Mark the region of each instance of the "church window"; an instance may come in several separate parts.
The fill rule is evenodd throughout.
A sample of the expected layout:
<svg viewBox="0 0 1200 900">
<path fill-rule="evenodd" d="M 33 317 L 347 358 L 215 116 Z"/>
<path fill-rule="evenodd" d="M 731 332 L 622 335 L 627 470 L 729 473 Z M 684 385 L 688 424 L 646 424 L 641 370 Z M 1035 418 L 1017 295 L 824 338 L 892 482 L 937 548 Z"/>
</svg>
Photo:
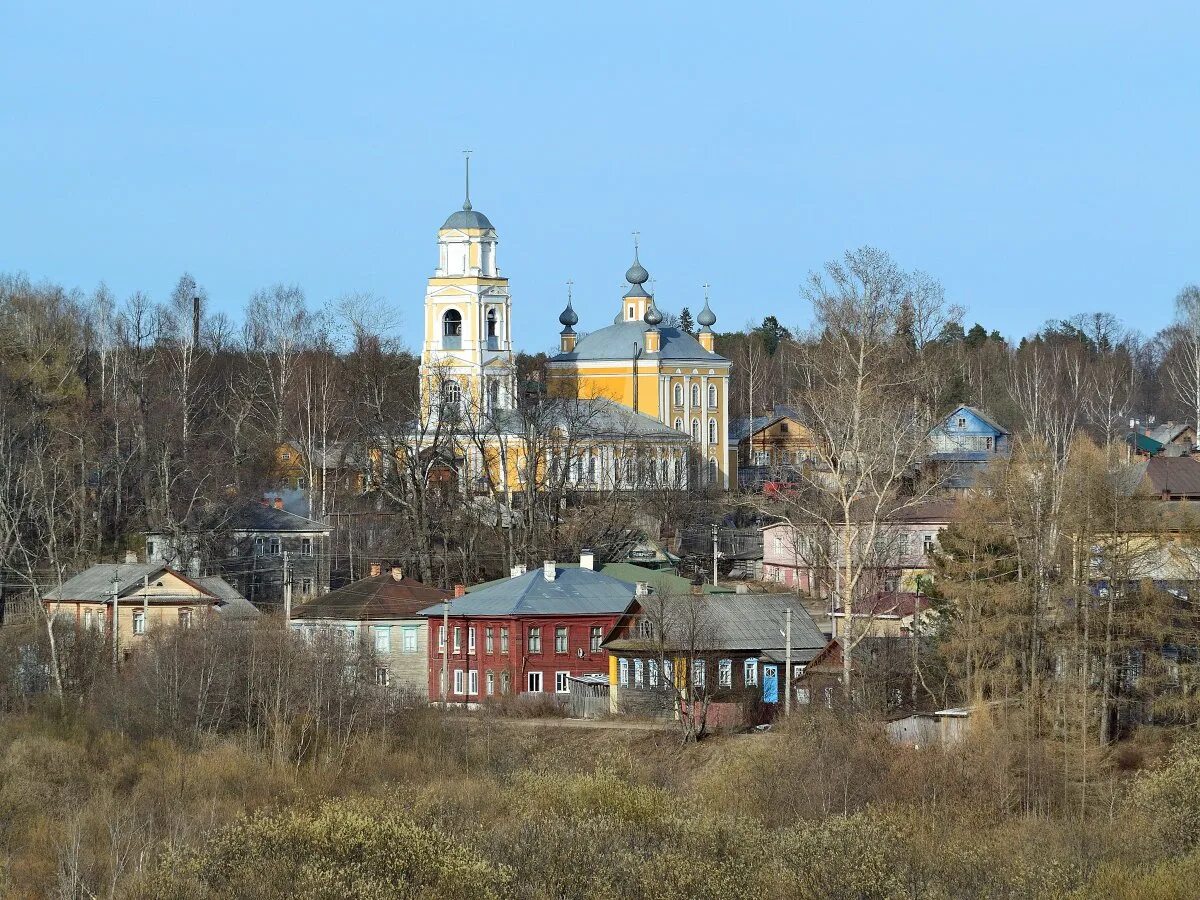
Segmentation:
<svg viewBox="0 0 1200 900">
<path fill-rule="evenodd" d="M 716 444 L 718 440 L 718 424 L 716 418 L 710 418 L 708 425 L 708 440 L 710 444 Z"/>
<path fill-rule="evenodd" d="M 488 395 L 489 409 L 492 411 L 498 410 L 500 403 L 500 383 L 498 379 L 491 379 L 488 383 Z"/>
<path fill-rule="evenodd" d="M 635 463 L 633 457 L 627 457 L 625 461 L 626 481 L 632 486 L 636 485 L 635 472 Z"/>
<path fill-rule="evenodd" d="M 717 480 L 718 468 L 716 459 L 714 458 L 709 460 L 708 473 L 708 482 L 711 484 L 716 484 Z"/>
<path fill-rule="evenodd" d="M 675 430 L 680 431 L 684 431 L 683 420 L 677 417 L 674 421 L 674 426 Z"/>
<path fill-rule="evenodd" d="M 589 455 L 588 464 L 588 482 L 594 484 L 596 483 L 597 467 L 597 458 L 593 455 Z"/>
<path fill-rule="evenodd" d="M 691 435 L 693 440 L 698 442 L 700 439 L 700 421 L 698 418 L 694 418 L 691 423 Z"/>
<path fill-rule="evenodd" d="M 718 395 L 717 386 L 711 383 L 708 387 L 708 405 L 710 409 L 717 409 L 717 399 Z"/>
<path fill-rule="evenodd" d="M 673 389 L 674 405 L 677 407 L 683 407 L 683 400 L 684 396 L 682 384 L 676 383 Z"/>
<path fill-rule="evenodd" d="M 674 481 L 677 486 L 682 486 L 682 459 L 677 457 L 674 461 L 673 467 Z"/>
<path fill-rule="evenodd" d="M 693 384 L 691 388 L 691 405 L 694 407 L 700 407 L 700 386 L 697 384 Z"/>
<path fill-rule="evenodd" d="M 462 324 L 462 316 L 459 311 L 452 309 L 445 312 L 442 318 L 442 339 L 443 348 L 450 349 L 457 349 L 461 348 Z"/>
<path fill-rule="evenodd" d="M 442 387 L 442 393 L 444 402 L 448 405 L 456 406 L 461 403 L 462 397 L 462 392 L 461 387 L 456 380 L 447 380 Z"/>
<path fill-rule="evenodd" d="M 628 320 L 632 320 L 635 318 L 634 313 L 634 306 L 630 305 L 628 308 Z"/>
<path fill-rule="evenodd" d="M 663 485 L 666 486 L 670 484 L 670 472 L 668 459 L 664 457 L 661 462 L 661 480 Z"/>
<path fill-rule="evenodd" d="M 486 334 L 489 339 L 494 339 L 498 337 L 498 320 L 497 313 L 495 308 L 490 308 L 487 313 L 486 320 Z"/>
</svg>

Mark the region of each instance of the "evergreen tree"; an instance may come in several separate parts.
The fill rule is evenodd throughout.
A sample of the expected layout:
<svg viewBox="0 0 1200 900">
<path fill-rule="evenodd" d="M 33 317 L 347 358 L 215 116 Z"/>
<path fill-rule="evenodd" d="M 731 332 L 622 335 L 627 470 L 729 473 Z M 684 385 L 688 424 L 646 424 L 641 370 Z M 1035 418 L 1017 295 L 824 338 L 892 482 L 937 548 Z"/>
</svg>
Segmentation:
<svg viewBox="0 0 1200 900">
<path fill-rule="evenodd" d="M 970 349 L 976 349 L 984 344 L 988 337 L 987 332 L 981 324 L 975 323 L 971 329 L 965 334 L 965 345 Z"/>
<path fill-rule="evenodd" d="M 678 318 L 678 326 L 681 331 L 690 335 L 694 333 L 695 328 L 693 318 L 688 307 L 686 306 L 681 309 Z"/>
</svg>

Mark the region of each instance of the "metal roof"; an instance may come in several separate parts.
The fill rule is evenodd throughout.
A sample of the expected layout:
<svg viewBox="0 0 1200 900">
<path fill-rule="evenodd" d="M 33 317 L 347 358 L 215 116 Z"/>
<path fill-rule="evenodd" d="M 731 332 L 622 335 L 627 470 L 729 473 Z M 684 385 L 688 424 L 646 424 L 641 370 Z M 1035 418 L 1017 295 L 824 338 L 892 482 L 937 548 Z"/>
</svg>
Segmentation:
<svg viewBox="0 0 1200 900">
<path fill-rule="evenodd" d="M 108 602 L 112 598 L 114 574 L 116 576 L 118 597 L 139 590 L 146 579 L 154 580 L 168 572 L 203 593 L 211 595 L 214 600 L 219 599 L 217 595 L 188 576 L 160 562 L 146 563 L 105 563 L 95 564 L 66 581 L 61 587 L 46 593 L 44 599 L 53 601 Z M 176 595 L 156 595 L 150 598 L 151 603 L 174 599 L 196 599 L 191 593 Z"/>
<path fill-rule="evenodd" d="M 742 418 L 731 420 L 729 428 L 729 439 L 733 442 L 739 442 L 785 418 L 789 418 L 799 422 L 799 417 L 795 410 L 789 406 L 782 404 L 775 404 L 770 415 L 757 416 L 752 418 Z"/>
<path fill-rule="evenodd" d="M 248 600 L 220 576 L 197 577 L 196 582 L 217 598 L 216 610 L 224 619 L 255 619 L 261 617 L 261 612 Z"/>
<path fill-rule="evenodd" d="M 360 580 L 328 593 L 297 608 L 293 613 L 292 619 L 335 619 L 359 621 L 413 618 L 432 603 L 439 603 L 453 593 L 404 576 L 398 582 L 388 571 L 380 575 Z"/>
<path fill-rule="evenodd" d="M 792 609 L 792 644 L 795 661 L 804 662 L 803 653 L 810 658 L 826 646 L 828 640 L 796 596 L 788 594 L 704 594 L 690 600 L 698 605 L 697 620 L 702 623 L 705 644 L 717 651 L 752 651 L 772 655 L 777 651 L 783 654 L 786 609 Z M 644 649 L 645 641 L 627 638 L 621 638 L 604 642 L 605 649 Z"/>
<path fill-rule="evenodd" d="M 625 612 L 632 602 L 635 589 L 634 585 L 595 571 L 574 567 L 556 566 L 554 581 L 546 581 L 543 567 L 539 566 L 523 575 L 491 583 L 451 602 L 450 614 L 458 616 L 573 615 L 613 615 Z M 439 604 L 419 611 L 423 615 L 442 615 L 443 607 Z"/>
<path fill-rule="evenodd" d="M 494 230 L 492 223 L 483 213 L 473 209 L 462 209 L 456 211 L 449 216 L 443 225 L 441 230 L 454 229 L 464 230 L 469 229 Z"/>
<path fill-rule="evenodd" d="M 629 360 L 633 356 L 635 343 L 639 352 L 639 359 L 658 360 L 686 360 L 708 363 L 727 360 L 717 354 L 706 351 L 695 338 L 673 326 L 662 326 L 658 328 L 660 339 L 660 350 L 655 352 L 647 351 L 644 346 L 644 334 L 648 326 L 640 320 L 630 322 L 626 321 L 618 322 L 580 337 L 572 351 L 555 355 L 550 361 L 617 360 Z"/>
</svg>

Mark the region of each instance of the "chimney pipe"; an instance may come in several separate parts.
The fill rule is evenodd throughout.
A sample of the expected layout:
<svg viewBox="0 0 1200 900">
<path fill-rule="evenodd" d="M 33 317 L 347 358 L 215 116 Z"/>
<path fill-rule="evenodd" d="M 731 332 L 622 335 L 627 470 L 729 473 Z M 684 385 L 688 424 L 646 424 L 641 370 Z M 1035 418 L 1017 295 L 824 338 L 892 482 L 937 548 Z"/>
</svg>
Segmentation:
<svg viewBox="0 0 1200 900">
<path fill-rule="evenodd" d="M 370 577 L 375 577 L 381 574 L 381 563 L 371 563 L 369 569 Z"/>
<path fill-rule="evenodd" d="M 649 586 L 648 582 L 640 581 L 636 583 L 635 590 L 635 596 L 640 597 L 644 597 L 649 595 Z"/>
<path fill-rule="evenodd" d="M 465 596 L 465 585 L 461 584 L 454 584 L 454 597 L 456 598 Z"/>
<path fill-rule="evenodd" d="M 594 552 L 589 548 L 581 549 L 580 558 L 580 569 L 594 570 Z"/>
<path fill-rule="evenodd" d="M 548 582 L 554 582 L 556 575 L 556 562 L 553 560 L 545 560 L 543 566 L 543 571 L 544 579 Z"/>
<path fill-rule="evenodd" d="M 124 560 L 125 564 L 136 564 L 138 561 L 138 554 L 132 550 L 126 550 Z"/>
<path fill-rule="evenodd" d="M 279 510 L 283 509 L 283 497 L 276 497 L 273 501 L 274 508 Z"/>
<path fill-rule="evenodd" d="M 404 572 L 400 566 L 394 565 L 391 568 L 391 576 L 393 580 L 398 582 L 403 580 Z"/>
</svg>

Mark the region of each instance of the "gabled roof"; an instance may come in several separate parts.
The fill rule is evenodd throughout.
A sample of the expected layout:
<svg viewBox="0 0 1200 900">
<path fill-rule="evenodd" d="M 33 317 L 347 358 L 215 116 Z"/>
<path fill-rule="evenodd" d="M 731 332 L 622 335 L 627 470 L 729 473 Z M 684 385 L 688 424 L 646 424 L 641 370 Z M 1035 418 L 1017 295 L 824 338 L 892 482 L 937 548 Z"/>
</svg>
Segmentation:
<svg viewBox="0 0 1200 900">
<path fill-rule="evenodd" d="M 853 617 L 891 617 L 906 618 L 915 614 L 918 603 L 917 594 L 910 592 L 881 592 L 855 604 L 853 610 Z M 930 611 L 933 602 L 927 597 L 920 597 L 920 607 L 923 612 Z M 834 612 L 834 616 L 845 616 L 845 609 L 839 605 Z"/>
<path fill-rule="evenodd" d="M 397 581 L 389 572 L 363 579 L 328 593 L 293 610 L 292 619 L 328 619 L 363 621 L 412 618 L 431 605 L 452 596 L 452 592 L 428 585 L 406 576 Z"/>
<path fill-rule="evenodd" d="M 1132 485 L 1134 489 L 1130 493 L 1137 491 L 1146 491 L 1158 496 L 1164 495 L 1194 499 L 1200 498 L 1200 459 L 1188 456 L 1175 457 L 1159 455 L 1150 458 L 1128 468 L 1125 483 L 1127 490 Z M 1134 482 L 1140 473 L 1141 478 Z"/>
<path fill-rule="evenodd" d="M 784 632 L 787 608 L 792 609 L 792 653 L 794 662 L 806 662 L 827 645 L 828 640 L 795 596 L 788 594 L 702 594 L 683 601 L 697 604 L 696 621 L 700 623 L 705 647 L 716 651 L 750 651 L 781 659 L 786 653 Z M 631 637 L 611 637 L 601 645 L 608 650 L 648 649 L 653 642 Z"/>
<path fill-rule="evenodd" d="M 1010 435 L 1011 432 L 998 423 L 988 415 L 977 408 L 964 404 L 957 407 L 947 415 L 942 418 L 941 423 L 936 427 L 944 427 L 949 421 L 960 413 L 965 412 L 973 416 L 1000 435 Z"/>
<path fill-rule="evenodd" d="M 560 404 L 559 408 L 544 420 L 545 425 L 559 425 L 565 429 L 575 429 L 584 433 L 590 438 L 631 438 L 686 442 L 690 440 L 688 435 L 665 424 L 657 419 L 608 398 L 574 398 L 566 401 L 555 399 L 542 402 Z M 490 425 L 502 433 L 521 435 L 526 427 L 519 410 L 498 410 L 492 417 Z"/>
<path fill-rule="evenodd" d="M 452 601 L 450 613 L 455 616 L 580 615 L 616 615 L 624 612 L 633 600 L 635 585 L 595 571 L 574 567 L 556 566 L 554 581 L 546 581 L 543 567 L 539 566 L 523 575 L 490 583 Z M 442 605 L 421 609 L 420 615 L 442 615 Z"/>
<path fill-rule="evenodd" d="M 749 418 L 742 418 L 731 420 L 729 428 L 729 439 L 733 442 L 739 442 L 769 427 L 786 418 L 799 421 L 799 417 L 794 409 L 784 404 L 775 404 L 771 414 Z"/>
<path fill-rule="evenodd" d="M 114 588 L 113 581 L 116 576 L 116 590 L 119 597 L 138 591 L 147 579 L 155 581 L 165 574 L 170 574 L 215 601 L 219 599 L 218 595 L 188 576 L 160 562 L 145 563 L 105 563 L 95 564 L 66 581 L 61 587 L 48 592 L 44 596 L 45 600 L 65 602 L 110 602 Z M 149 599 L 154 603 L 175 599 L 195 601 L 193 594 L 168 595 L 158 594 Z"/>
<path fill-rule="evenodd" d="M 222 578 L 218 576 L 206 576 L 195 579 L 197 583 L 217 598 L 215 605 L 217 611 L 224 619 L 255 619 L 261 617 L 261 612 L 248 600 Z"/>
<path fill-rule="evenodd" d="M 1186 423 L 1167 422 L 1145 430 L 1145 435 L 1162 446 L 1176 440 L 1192 426 Z"/>
<path fill-rule="evenodd" d="M 232 511 L 228 525 L 234 531 L 261 532 L 290 532 L 294 533 L 313 532 L 329 532 L 329 527 L 322 523 L 271 505 L 257 502 L 242 503 Z"/>
<path fill-rule="evenodd" d="M 573 350 L 552 356 L 551 362 L 594 360 L 631 360 L 636 348 L 639 352 L 639 359 L 693 361 L 708 364 L 728 361 L 718 354 L 706 351 L 694 337 L 674 326 L 659 326 L 660 350 L 655 352 L 645 351 L 644 336 L 648 327 L 642 320 L 617 322 L 580 337 Z"/>
</svg>

